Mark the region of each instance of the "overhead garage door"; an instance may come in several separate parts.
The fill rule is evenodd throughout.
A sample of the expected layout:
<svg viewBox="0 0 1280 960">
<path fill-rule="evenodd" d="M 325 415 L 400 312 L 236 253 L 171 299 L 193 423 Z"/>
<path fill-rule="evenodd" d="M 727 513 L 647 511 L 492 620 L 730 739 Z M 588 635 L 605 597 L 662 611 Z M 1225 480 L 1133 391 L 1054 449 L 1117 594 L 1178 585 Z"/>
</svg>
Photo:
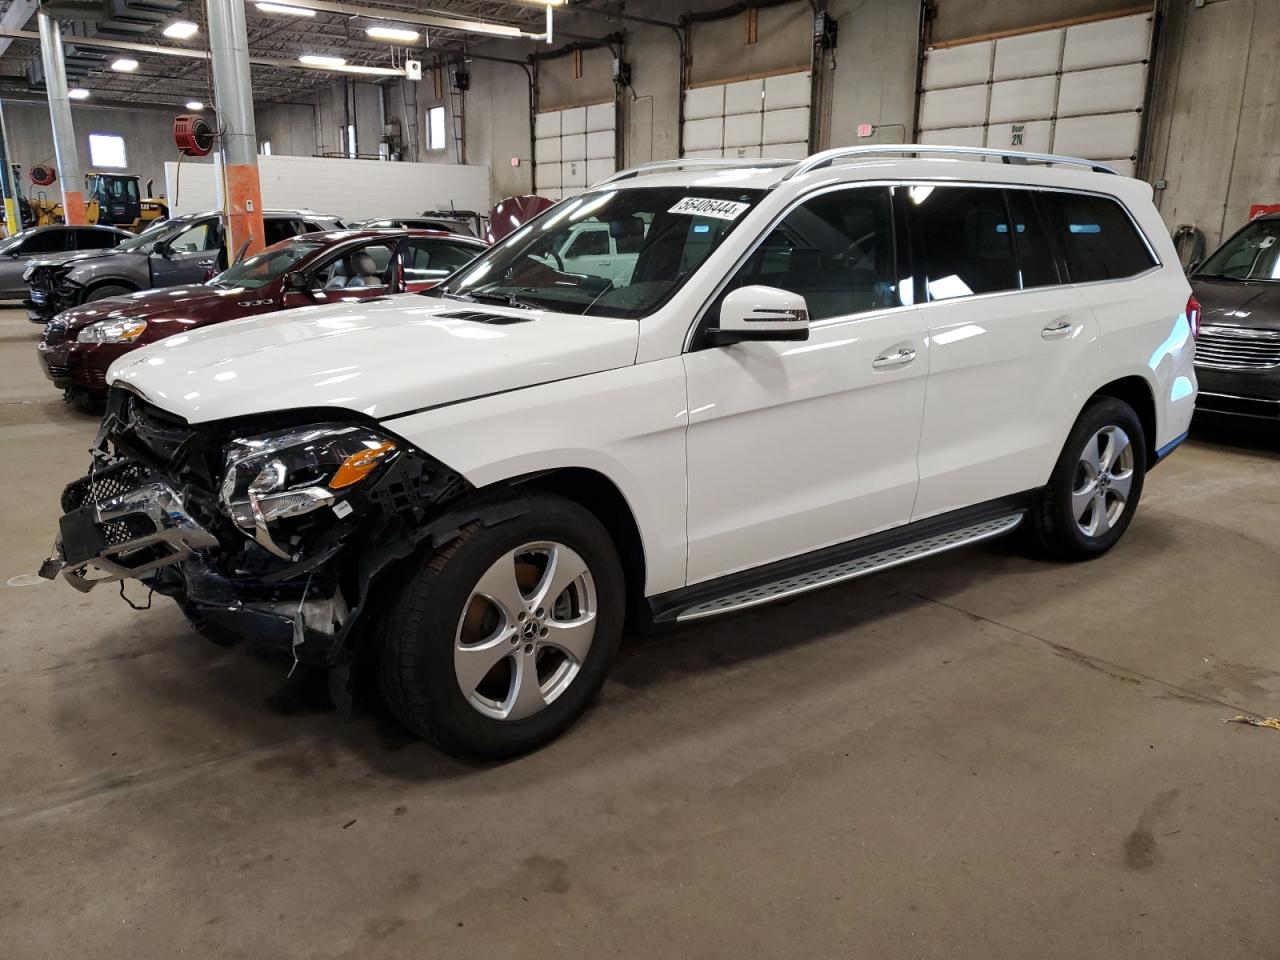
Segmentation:
<svg viewBox="0 0 1280 960">
<path fill-rule="evenodd" d="M 683 141 L 685 157 L 736 158 L 803 158 L 808 152 L 811 74 L 806 71 L 724 83 L 703 84 L 686 91 Z"/>
<path fill-rule="evenodd" d="M 535 193 L 554 200 L 574 195 L 616 170 L 615 103 L 610 102 L 538 112 L 535 119 Z"/>
<path fill-rule="evenodd" d="M 960 42 L 926 51 L 917 136 L 921 143 L 967 145 L 1077 156 L 1103 162 L 1131 176 L 1138 160 L 1152 33 L 1152 16 L 1144 13 L 1036 31 L 990 40 Z"/>
</svg>

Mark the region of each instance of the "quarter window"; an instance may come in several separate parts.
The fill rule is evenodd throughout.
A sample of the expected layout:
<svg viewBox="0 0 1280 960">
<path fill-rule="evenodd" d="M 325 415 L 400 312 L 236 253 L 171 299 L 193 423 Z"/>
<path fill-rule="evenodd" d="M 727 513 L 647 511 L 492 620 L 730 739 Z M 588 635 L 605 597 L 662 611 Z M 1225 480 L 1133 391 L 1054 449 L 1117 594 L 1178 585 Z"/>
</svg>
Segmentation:
<svg viewBox="0 0 1280 960">
<path fill-rule="evenodd" d="M 891 201 L 889 189 L 876 187 L 835 191 L 821 195 L 796 207 L 768 234 L 735 275 L 721 295 L 746 285 L 765 285 L 804 296 L 811 318 L 815 320 L 899 305 L 895 275 Z M 718 304 L 711 316 L 718 316 Z"/>
<path fill-rule="evenodd" d="M 1019 285 L 1013 240 L 1003 190 L 977 187 L 942 187 L 927 185 L 910 187 L 908 191 L 922 238 L 927 268 L 928 299 L 933 301 L 971 295 L 1019 289 Z"/>
<path fill-rule="evenodd" d="M 1155 260 L 1125 210 L 1115 201 L 1104 197 L 1048 191 L 1040 194 L 1046 207 L 1054 216 L 1071 282 L 1089 282 L 1127 277 L 1143 272 L 1156 264 Z"/>
</svg>

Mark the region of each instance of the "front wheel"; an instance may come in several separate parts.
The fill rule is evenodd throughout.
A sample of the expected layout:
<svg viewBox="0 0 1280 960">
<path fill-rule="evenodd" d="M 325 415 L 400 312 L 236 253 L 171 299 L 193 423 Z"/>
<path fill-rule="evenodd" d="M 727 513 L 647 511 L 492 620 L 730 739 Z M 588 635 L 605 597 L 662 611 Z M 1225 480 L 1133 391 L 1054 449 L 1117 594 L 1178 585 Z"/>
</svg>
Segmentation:
<svg viewBox="0 0 1280 960">
<path fill-rule="evenodd" d="M 1140 420 L 1130 405 L 1111 397 L 1101 397 L 1086 407 L 1073 427 L 1049 481 L 1030 517 L 1039 542 L 1052 554 L 1068 560 L 1087 560 L 1105 553 L 1120 539 L 1134 516 L 1143 488 L 1146 465 L 1146 437 Z"/>
<path fill-rule="evenodd" d="M 621 564 L 609 535 L 594 515 L 571 501 L 537 492 L 529 497 L 529 512 L 494 526 L 468 525 L 457 538 L 424 559 L 405 579 L 382 625 L 380 681 L 385 700 L 402 722 L 449 753 L 482 759 L 503 759 L 536 749 L 565 731 L 584 711 L 601 686 L 622 634 L 625 594 Z"/>
<path fill-rule="evenodd" d="M 85 303 L 110 298 L 126 296 L 136 291 L 132 288 L 117 284 L 106 284 L 89 290 L 83 301 Z"/>
</svg>

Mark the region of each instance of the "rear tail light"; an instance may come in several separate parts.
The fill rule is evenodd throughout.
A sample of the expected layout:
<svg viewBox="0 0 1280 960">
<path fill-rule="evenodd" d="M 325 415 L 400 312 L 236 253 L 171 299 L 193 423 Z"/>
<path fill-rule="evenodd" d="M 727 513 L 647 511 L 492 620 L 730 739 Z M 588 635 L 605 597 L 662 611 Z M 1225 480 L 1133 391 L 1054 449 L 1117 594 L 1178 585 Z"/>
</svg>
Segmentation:
<svg viewBox="0 0 1280 960">
<path fill-rule="evenodd" d="M 1188 300 L 1186 305 L 1185 312 L 1190 328 L 1191 335 L 1197 338 L 1199 333 L 1202 313 L 1202 308 L 1200 304 L 1193 295 Z"/>
</svg>

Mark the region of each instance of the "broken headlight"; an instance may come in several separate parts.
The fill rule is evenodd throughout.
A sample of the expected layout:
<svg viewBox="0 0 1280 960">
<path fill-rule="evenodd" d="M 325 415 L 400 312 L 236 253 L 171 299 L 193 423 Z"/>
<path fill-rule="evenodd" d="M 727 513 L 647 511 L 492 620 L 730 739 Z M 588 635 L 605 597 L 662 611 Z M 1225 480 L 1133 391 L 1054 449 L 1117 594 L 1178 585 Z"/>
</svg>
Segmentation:
<svg viewBox="0 0 1280 960">
<path fill-rule="evenodd" d="M 329 506 L 339 518 L 351 512 L 350 506 L 338 499 L 373 475 L 397 454 L 395 442 L 367 427 L 334 423 L 286 430 L 232 440 L 228 448 L 220 496 L 222 507 L 233 522 L 276 556 L 293 560 L 291 552 L 280 545 L 270 528 L 282 520 L 301 516 Z"/>
</svg>

